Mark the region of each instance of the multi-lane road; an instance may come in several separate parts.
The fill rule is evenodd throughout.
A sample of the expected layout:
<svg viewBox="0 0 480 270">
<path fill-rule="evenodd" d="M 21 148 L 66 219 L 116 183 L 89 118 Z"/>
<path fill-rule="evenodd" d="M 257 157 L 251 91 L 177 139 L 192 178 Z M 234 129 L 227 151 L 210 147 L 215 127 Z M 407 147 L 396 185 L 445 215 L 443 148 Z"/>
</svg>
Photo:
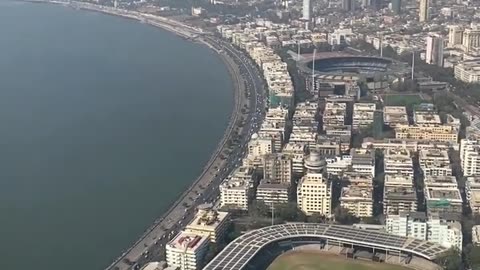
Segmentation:
<svg viewBox="0 0 480 270">
<path fill-rule="evenodd" d="M 156 220 L 154 225 L 150 227 L 134 245 L 127 250 L 113 263 L 107 269 L 123 270 L 132 269 L 138 269 L 150 261 L 164 260 L 165 246 L 194 216 L 197 205 L 204 203 L 215 203 L 219 197 L 219 185 L 240 163 L 246 152 L 247 144 L 252 134 L 256 132 L 259 128 L 265 112 L 265 88 L 259 70 L 251 60 L 242 52 L 235 48 L 228 42 L 212 36 L 204 36 L 203 39 L 219 52 L 230 72 L 236 89 L 235 100 L 236 107 L 225 136 L 201 175 L 187 191 L 179 198 L 171 209 L 162 217 Z M 230 147 L 231 153 L 222 157 L 222 152 L 227 149 L 226 142 L 232 135 L 241 110 L 247 104 L 248 110 L 244 116 L 245 125 L 238 129 L 239 139 L 236 145 Z M 249 93 L 247 98 L 245 91 Z"/>
</svg>

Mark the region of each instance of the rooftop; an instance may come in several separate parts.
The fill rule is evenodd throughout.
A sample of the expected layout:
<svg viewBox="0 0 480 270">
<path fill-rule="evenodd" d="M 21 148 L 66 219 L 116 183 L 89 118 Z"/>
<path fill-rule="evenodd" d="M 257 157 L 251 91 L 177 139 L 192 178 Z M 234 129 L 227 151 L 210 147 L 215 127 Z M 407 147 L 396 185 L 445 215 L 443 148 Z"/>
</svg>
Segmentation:
<svg viewBox="0 0 480 270">
<path fill-rule="evenodd" d="M 384 110 L 383 108 L 384 114 L 407 114 L 407 111 L 405 106 L 384 106 Z"/>
<path fill-rule="evenodd" d="M 186 232 L 185 231 L 181 231 L 181 232 L 177 234 L 177 236 L 168 243 L 168 247 L 176 249 L 194 252 L 205 242 L 208 241 L 208 237 Z"/>
<path fill-rule="evenodd" d="M 226 212 L 218 211 L 211 209 L 207 209 L 209 210 L 199 210 L 199 211 L 195 216 L 193 220 L 187 225 L 186 229 L 199 229 L 210 228 L 214 229 L 220 224 L 226 220 L 230 213 Z"/>
<path fill-rule="evenodd" d="M 458 201 L 458 200 L 462 201 L 462 198 L 460 192 L 457 188 L 448 188 L 434 187 L 432 188 L 426 188 L 426 200 L 454 200 Z"/>
<path fill-rule="evenodd" d="M 425 185 L 430 187 L 433 186 L 446 186 L 457 187 L 457 182 L 455 177 L 453 176 L 425 176 L 424 181 Z"/>
<path fill-rule="evenodd" d="M 373 200 L 372 195 L 372 187 L 365 187 L 351 186 L 347 186 L 349 187 L 344 187 L 342 188 L 340 201 L 351 200 L 367 200 L 371 201 Z"/>
<path fill-rule="evenodd" d="M 260 183 L 257 188 L 258 191 L 259 189 L 266 190 L 288 190 L 290 185 L 286 184 L 278 183 L 271 183 L 273 182 L 269 179 L 262 179 L 260 182 Z"/>
<path fill-rule="evenodd" d="M 411 186 L 413 185 L 412 178 L 409 176 L 402 175 L 396 174 L 387 174 L 385 175 L 384 184 L 386 186 L 395 186 L 393 185 L 400 186 Z"/>
<path fill-rule="evenodd" d="M 412 186 L 385 186 L 384 189 L 384 200 L 396 200 L 411 201 L 415 201 L 416 203 L 417 198 L 415 188 Z"/>
</svg>

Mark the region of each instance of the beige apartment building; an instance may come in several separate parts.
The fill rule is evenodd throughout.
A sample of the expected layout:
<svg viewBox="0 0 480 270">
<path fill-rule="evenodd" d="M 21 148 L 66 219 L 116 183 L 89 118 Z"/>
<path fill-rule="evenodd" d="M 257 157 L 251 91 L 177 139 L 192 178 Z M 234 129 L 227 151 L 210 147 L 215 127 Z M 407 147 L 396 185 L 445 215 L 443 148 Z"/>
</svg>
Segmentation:
<svg viewBox="0 0 480 270">
<path fill-rule="evenodd" d="M 320 173 L 307 173 L 300 181 L 297 188 L 297 206 L 307 215 L 318 214 L 327 216 L 331 216 L 332 212 L 331 205 L 331 183 Z"/>
<path fill-rule="evenodd" d="M 348 209 L 350 213 L 358 217 L 371 217 L 373 214 L 373 209 L 372 186 L 368 187 L 355 186 L 351 185 L 350 186 L 342 188 L 340 199 L 340 205 L 344 208 Z"/>
<path fill-rule="evenodd" d="M 431 141 L 452 142 L 457 143 L 458 139 L 458 133 L 459 131 L 456 127 L 448 125 L 398 125 L 395 129 L 396 138 L 399 139 L 430 140 Z"/>
<path fill-rule="evenodd" d="M 224 238 L 229 222 L 229 218 L 230 214 L 228 212 L 218 211 L 211 209 L 200 209 L 196 214 L 193 220 L 186 226 L 185 231 L 187 232 L 205 236 L 209 237 L 211 242 L 222 242 Z"/>
</svg>

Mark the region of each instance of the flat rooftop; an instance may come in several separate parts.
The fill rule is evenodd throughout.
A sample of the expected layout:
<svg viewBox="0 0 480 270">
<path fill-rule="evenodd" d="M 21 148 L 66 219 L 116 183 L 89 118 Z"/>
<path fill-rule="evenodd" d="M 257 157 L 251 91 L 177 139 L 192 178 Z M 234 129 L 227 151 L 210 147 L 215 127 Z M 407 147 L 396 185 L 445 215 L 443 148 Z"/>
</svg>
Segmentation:
<svg viewBox="0 0 480 270">
<path fill-rule="evenodd" d="M 384 180 L 384 185 L 387 186 L 413 186 L 413 182 L 411 177 L 409 176 L 394 174 L 386 174 Z"/>
<path fill-rule="evenodd" d="M 357 111 L 375 111 L 376 109 L 376 104 L 374 103 L 355 103 L 354 106 L 354 112 Z"/>
<path fill-rule="evenodd" d="M 480 190 L 472 190 L 470 193 L 471 198 L 470 201 L 470 205 L 471 207 L 480 206 Z"/>
<path fill-rule="evenodd" d="M 398 147 L 400 148 L 389 148 L 385 150 L 385 157 L 396 156 L 402 156 L 410 158 L 411 154 L 411 153 L 408 149 Z"/>
<path fill-rule="evenodd" d="M 405 106 L 384 106 L 383 110 L 384 114 L 407 114 L 407 111 Z"/>
<path fill-rule="evenodd" d="M 262 179 L 260 182 L 260 183 L 257 188 L 257 190 L 261 189 L 262 190 L 286 190 L 288 191 L 290 185 L 286 184 L 278 183 L 271 183 L 273 182 L 269 179 Z"/>
<path fill-rule="evenodd" d="M 453 176 L 425 176 L 424 181 L 425 185 L 434 186 L 434 185 L 445 186 L 452 186 L 457 187 L 457 182 L 455 177 Z"/>
<path fill-rule="evenodd" d="M 415 188 L 412 186 L 385 186 L 384 189 L 384 200 L 395 200 L 412 201 L 416 201 L 417 199 Z"/>
<path fill-rule="evenodd" d="M 352 185 L 347 187 L 343 187 L 341 193 L 340 201 L 352 201 L 356 200 L 369 201 L 373 201 L 372 194 L 372 187 L 364 187 L 354 186 Z"/>
<path fill-rule="evenodd" d="M 457 188 L 427 188 L 426 197 L 427 200 L 449 200 L 454 201 L 454 200 L 458 201 L 458 200 L 462 201 L 462 198 L 460 192 Z"/>
<path fill-rule="evenodd" d="M 423 149 L 419 151 L 419 159 L 422 160 L 430 159 L 439 160 L 449 160 L 448 151 L 443 149 Z"/>
<path fill-rule="evenodd" d="M 168 247 L 175 249 L 194 252 L 206 241 L 208 241 L 208 237 L 192 233 L 184 232 L 186 231 L 181 231 L 178 235 L 168 243 Z"/>
<path fill-rule="evenodd" d="M 186 229 L 198 229 L 203 230 L 207 228 L 210 228 L 214 230 L 214 229 L 225 221 L 229 215 L 229 213 L 228 212 L 218 211 L 211 209 L 207 209 L 209 210 L 199 210 L 199 211 L 195 216 L 193 220 L 187 225 Z"/>
<path fill-rule="evenodd" d="M 441 124 L 441 120 L 439 115 L 435 113 L 429 112 L 416 112 L 414 118 L 415 123 L 418 124 Z"/>
</svg>

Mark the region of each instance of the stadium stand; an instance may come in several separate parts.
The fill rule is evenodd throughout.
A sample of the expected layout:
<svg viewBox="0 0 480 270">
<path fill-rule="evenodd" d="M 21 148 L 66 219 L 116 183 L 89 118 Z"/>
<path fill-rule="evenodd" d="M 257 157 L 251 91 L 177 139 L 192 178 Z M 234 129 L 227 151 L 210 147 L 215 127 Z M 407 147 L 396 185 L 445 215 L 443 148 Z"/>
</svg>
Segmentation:
<svg viewBox="0 0 480 270">
<path fill-rule="evenodd" d="M 345 247 L 353 249 L 354 255 L 365 255 L 364 251 L 371 254 L 367 257 L 375 261 L 375 253 L 385 254 L 378 257 L 389 263 L 405 265 L 417 269 L 417 266 L 427 270 L 437 269 L 437 265 L 432 262 L 438 255 L 447 251 L 447 248 L 434 243 L 415 239 L 392 235 L 377 231 L 369 231 L 341 225 L 302 223 L 289 223 L 266 227 L 248 232 L 227 245 L 215 258 L 202 269 L 207 270 L 219 270 L 266 269 L 275 258 L 285 252 L 306 245 L 319 245 L 326 251 L 340 254 Z"/>
</svg>

